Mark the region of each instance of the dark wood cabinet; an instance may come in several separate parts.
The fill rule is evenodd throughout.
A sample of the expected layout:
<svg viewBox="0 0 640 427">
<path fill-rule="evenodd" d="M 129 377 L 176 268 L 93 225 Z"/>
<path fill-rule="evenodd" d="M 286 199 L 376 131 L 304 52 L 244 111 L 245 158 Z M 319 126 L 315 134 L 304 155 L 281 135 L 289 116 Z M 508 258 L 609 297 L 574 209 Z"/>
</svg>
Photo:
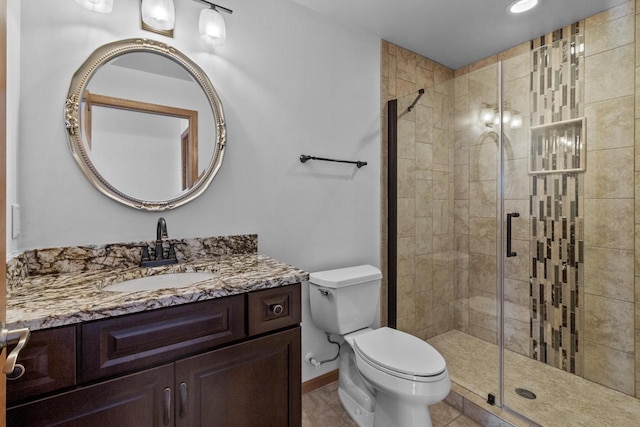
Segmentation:
<svg viewBox="0 0 640 427">
<path fill-rule="evenodd" d="M 301 422 L 300 345 L 300 328 L 298 327 L 223 349 L 176 362 L 176 387 L 178 395 L 176 427 L 197 427 L 214 426 L 237 427 L 253 426 L 268 427 L 299 426 Z"/>
<path fill-rule="evenodd" d="M 81 427 L 117 427 L 168 426 L 173 425 L 174 416 L 170 406 L 171 391 L 175 371 L 172 364 L 111 380 L 12 408 L 7 410 L 7 427 L 43 427 L 48 426 Z M 169 406 L 165 402 L 165 397 L 169 395 Z"/>
<path fill-rule="evenodd" d="M 77 338 L 78 369 L 75 389 L 68 386 L 56 395 L 45 397 L 55 386 L 29 389 L 29 394 L 35 397 L 7 410 L 7 426 L 74 426 L 117 427 L 174 426 L 300 427 L 301 423 L 301 373 L 300 284 L 263 291 L 96 321 L 77 326 L 80 332 Z M 251 323 L 258 325 L 269 325 L 252 330 Z M 101 379 L 115 374 L 122 375 L 108 380 Z M 75 365 L 76 353 L 74 348 L 71 359 Z M 252 322 L 250 313 L 260 313 Z M 76 333 L 66 332 L 67 340 Z M 273 312 L 273 304 L 283 306 L 278 308 Z"/>
<path fill-rule="evenodd" d="M 7 380 L 7 403 L 11 404 L 35 396 L 76 385 L 76 326 L 65 326 L 59 328 L 36 331 L 32 333 L 27 346 L 21 351 L 18 362 L 25 367 L 24 375 L 14 380 Z"/>
</svg>

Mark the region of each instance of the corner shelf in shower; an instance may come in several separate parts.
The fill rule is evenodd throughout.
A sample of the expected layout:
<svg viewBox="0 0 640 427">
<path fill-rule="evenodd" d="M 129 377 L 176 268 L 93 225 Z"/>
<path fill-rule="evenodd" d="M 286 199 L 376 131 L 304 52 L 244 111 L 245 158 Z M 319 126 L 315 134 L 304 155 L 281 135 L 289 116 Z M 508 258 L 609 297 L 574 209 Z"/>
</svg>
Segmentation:
<svg viewBox="0 0 640 427">
<path fill-rule="evenodd" d="M 529 140 L 528 155 L 529 174 L 533 175 L 557 173 L 577 173 L 586 171 L 586 121 L 585 117 L 531 127 Z"/>
</svg>

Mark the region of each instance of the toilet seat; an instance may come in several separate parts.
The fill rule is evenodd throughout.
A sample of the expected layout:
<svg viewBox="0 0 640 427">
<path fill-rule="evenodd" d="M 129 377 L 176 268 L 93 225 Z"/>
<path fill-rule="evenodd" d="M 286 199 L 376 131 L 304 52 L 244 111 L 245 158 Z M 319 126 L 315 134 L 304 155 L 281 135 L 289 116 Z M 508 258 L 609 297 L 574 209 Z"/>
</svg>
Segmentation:
<svg viewBox="0 0 640 427">
<path fill-rule="evenodd" d="M 364 361 L 375 368 L 394 376 L 412 381 L 425 382 L 437 381 L 446 370 L 446 364 L 444 358 L 432 346 L 420 339 L 409 334 L 387 327 L 383 327 L 354 337 L 353 344 L 354 351 Z"/>
</svg>

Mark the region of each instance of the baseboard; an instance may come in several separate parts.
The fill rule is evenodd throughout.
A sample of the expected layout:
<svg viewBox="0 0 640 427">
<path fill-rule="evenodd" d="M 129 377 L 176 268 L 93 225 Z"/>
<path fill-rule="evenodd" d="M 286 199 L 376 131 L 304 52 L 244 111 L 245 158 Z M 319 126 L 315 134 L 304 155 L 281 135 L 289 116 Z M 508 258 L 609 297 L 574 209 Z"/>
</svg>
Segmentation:
<svg viewBox="0 0 640 427">
<path fill-rule="evenodd" d="M 302 384 L 302 395 L 312 391 L 338 380 L 338 370 L 335 370 L 324 374 L 307 381 Z"/>
</svg>

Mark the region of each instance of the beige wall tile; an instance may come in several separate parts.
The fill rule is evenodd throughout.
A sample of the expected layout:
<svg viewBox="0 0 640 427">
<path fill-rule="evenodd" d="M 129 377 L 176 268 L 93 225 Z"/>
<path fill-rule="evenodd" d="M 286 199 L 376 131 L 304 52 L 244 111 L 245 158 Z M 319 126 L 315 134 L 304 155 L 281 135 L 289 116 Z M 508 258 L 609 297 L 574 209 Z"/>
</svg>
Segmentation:
<svg viewBox="0 0 640 427">
<path fill-rule="evenodd" d="M 634 251 L 591 247 L 587 246 L 585 252 L 584 290 L 586 293 L 630 302 L 634 301 Z"/>
<path fill-rule="evenodd" d="M 585 366 L 584 373 L 585 378 L 595 382 L 615 389 L 627 394 L 633 395 L 635 386 L 634 375 L 634 362 L 633 355 L 602 346 L 589 342 L 585 342 L 584 347 L 584 362 Z"/>
<path fill-rule="evenodd" d="M 470 196 L 469 211 L 469 216 L 473 218 L 483 217 L 484 218 L 495 218 L 497 214 L 497 186 L 496 181 L 475 181 L 469 183 L 469 192 Z"/>
<path fill-rule="evenodd" d="M 491 294 L 496 295 L 497 289 L 497 260 L 495 256 L 481 254 L 471 252 L 469 255 L 469 289 L 474 290 L 481 291 L 486 294 Z"/>
<path fill-rule="evenodd" d="M 469 165 L 454 165 L 454 198 L 457 200 L 469 199 Z"/>
<path fill-rule="evenodd" d="M 415 194 L 415 177 L 414 179 L 415 163 L 413 160 L 402 159 L 398 159 L 397 195 L 401 198 L 413 198 Z"/>
<path fill-rule="evenodd" d="M 489 331 L 496 332 L 497 330 L 497 305 L 495 295 L 478 293 L 472 290 L 470 291 L 469 306 L 469 318 L 470 324 Z"/>
<path fill-rule="evenodd" d="M 497 55 L 493 55 L 486 58 L 471 64 L 470 65 L 470 72 L 475 72 L 473 71 L 479 70 L 491 65 L 496 64 L 498 60 L 498 56 Z"/>
<path fill-rule="evenodd" d="M 528 78 L 531 70 L 530 63 L 530 43 L 526 42 L 498 55 L 504 59 L 498 59 L 503 61 L 503 78 L 505 82 L 524 77 Z"/>
<path fill-rule="evenodd" d="M 454 329 L 467 333 L 469 329 L 469 317 L 468 300 L 458 300 L 454 302 Z"/>
<path fill-rule="evenodd" d="M 415 198 L 416 202 L 415 207 L 415 217 L 433 217 L 433 204 L 432 185 L 432 181 L 420 180 L 415 180 Z"/>
<path fill-rule="evenodd" d="M 510 279 L 521 280 L 528 280 L 529 276 L 530 264 L 529 250 L 530 244 L 529 240 L 518 240 L 512 239 L 512 251 L 516 252 L 518 256 L 505 258 L 504 265 L 504 276 Z"/>
<path fill-rule="evenodd" d="M 503 100 L 510 105 L 510 109 L 518 111 L 525 116 L 529 116 L 530 104 L 530 76 L 528 73 L 524 76 L 510 81 L 505 81 L 503 85 Z"/>
<path fill-rule="evenodd" d="M 399 106 L 403 102 L 408 106 L 414 99 L 407 99 L 401 100 L 400 98 L 406 97 L 410 96 L 413 97 L 417 94 L 416 83 L 412 82 L 398 78 L 396 80 L 396 95 L 399 100 Z M 400 112 L 403 109 L 399 109 Z"/>
<path fill-rule="evenodd" d="M 433 196 L 434 200 L 449 200 L 450 197 L 449 192 L 449 180 L 450 174 L 448 171 L 444 171 L 434 170 L 433 175 Z"/>
<path fill-rule="evenodd" d="M 496 146 L 488 144 L 484 144 L 480 145 L 472 145 L 470 148 L 470 177 L 469 175 L 470 181 L 497 180 L 497 172 L 496 174 L 497 162 L 496 157 L 497 153 Z"/>
<path fill-rule="evenodd" d="M 505 181 L 504 185 L 505 197 L 507 199 L 529 199 L 529 184 L 528 165 L 526 157 L 521 159 L 513 159 L 504 161 Z"/>
<path fill-rule="evenodd" d="M 469 80 L 467 74 L 462 76 L 456 76 L 454 79 L 454 97 L 456 98 L 470 94 L 469 93 Z"/>
<path fill-rule="evenodd" d="M 630 353 L 634 353 L 634 304 L 632 303 L 588 294 L 585 295 L 584 330 L 584 340 L 624 352 Z"/>
<path fill-rule="evenodd" d="M 411 121 L 400 119 L 397 123 L 397 144 L 398 142 L 397 153 L 399 159 L 409 159 L 414 160 L 416 155 L 415 150 L 415 129 L 416 131 L 415 123 Z"/>
<path fill-rule="evenodd" d="M 414 276 L 415 264 L 414 260 L 415 254 L 415 239 L 412 237 L 405 237 L 403 238 L 398 238 L 397 251 L 397 263 L 398 277 L 405 276 Z"/>
<path fill-rule="evenodd" d="M 432 174 L 433 166 L 433 148 L 431 144 L 416 143 L 415 148 L 415 178 L 421 180 L 432 180 L 433 178 Z"/>
<path fill-rule="evenodd" d="M 416 327 L 415 314 L 412 314 L 407 316 L 398 316 L 397 321 L 397 329 L 410 334 L 415 334 L 419 331 Z"/>
<path fill-rule="evenodd" d="M 416 105 L 415 109 L 416 117 L 415 138 L 417 142 L 429 143 L 433 143 L 433 108 L 427 107 L 420 105 Z"/>
<path fill-rule="evenodd" d="M 453 104 L 450 96 L 445 95 L 440 93 L 434 93 L 434 109 L 433 107 L 434 114 L 434 127 L 445 130 L 452 129 L 451 120 L 452 120 Z"/>
<path fill-rule="evenodd" d="M 436 335 L 442 334 L 452 329 L 453 327 L 453 317 L 454 307 L 453 303 L 449 303 L 451 304 L 440 306 L 434 306 L 434 319 L 435 331 Z"/>
<path fill-rule="evenodd" d="M 411 198 L 399 198 L 397 201 L 397 211 L 398 215 L 397 222 L 397 233 L 399 237 L 412 237 L 416 232 L 415 203 L 415 199 Z"/>
<path fill-rule="evenodd" d="M 434 74 L 433 70 L 421 67 L 417 67 L 416 72 L 416 83 L 419 90 L 421 88 L 425 90 L 434 86 Z M 428 104 L 423 104 L 426 105 Z"/>
<path fill-rule="evenodd" d="M 432 218 L 415 218 L 415 228 L 416 240 L 415 255 L 427 255 L 432 253 L 433 247 L 433 222 Z"/>
<path fill-rule="evenodd" d="M 529 357 L 530 353 L 529 321 L 524 322 L 510 318 L 506 318 L 504 328 L 504 344 L 507 349 Z"/>
<path fill-rule="evenodd" d="M 604 23 L 608 21 L 612 21 L 630 14 L 634 15 L 635 4 L 635 0 L 630 0 L 617 6 L 606 10 L 602 12 L 592 16 L 584 20 L 585 26 L 588 28 L 589 23 L 594 23 L 599 24 Z"/>
<path fill-rule="evenodd" d="M 404 317 L 415 313 L 415 299 L 414 276 L 402 276 L 397 278 L 397 312 L 398 317 Z"/>
<path fill-rule="evenodd" d="M 422 330 L 429 328 L 433 326 L 433 300 L 431 292 L 416 292 L 415 296 L 416 298 L 415 305 L 416 311 L 416 315 L 415 320 L 417 329 Z"/>
<path fill-rule="evenodd" d="M 585 58 L 585 103 L 591 103 L 634 94 L 635 80 L 635 51 L 633 45 L 627 45 L 590 56 Z M 612 68 L 611 64 L 616 64 Z"/>
<path fill-rule="evenodd" d="M 456 268 L 455 273 L 455 280 L 454 299 L 468 299 L 469 295 L 469 270 L 466 269 Z"/>
<path fill-rule="evenodd" d="M 462 234 L 469 235 L 469 200 L 456 200 L 454 204 L 454 216 L 455 214 L 454 223 L 455 234 Z"/>
<path fill-rule="evenodd" d="M 432 281 L 433 263 L 431 255 L 419 255 L 415 257 L 415 284 L 417 292 L 432 292 Z"/>
<path fill-rule="evenodd" d="M 474 324 L 471 319 L 471 315 L 470 314 L 469 334 L 484 341 L 494 344 L 497 344 L 497 334 L 495 331 L 491 331 L 480 327 Z"/>
<path fill-rule="evenodd" d="M 495 256 L 496 252 L 496 245 L 497 241 L 496 236 L 496 218 L 470 218 L 469 222 L 470 226 L 470 242 L 469 249 L 472 252 Z"/>
<path fill-rule="evenodd" d="M 454 275 L 452 269 L 442 269 L 444 270 L 434 271 L 433 276 L 433 301 L 434 305 L 445 305 L 454 300 L 454 286 L 452 286 L 454 282 Z"/>
<path fill-rule="evenodd" d="M 397 77 L 404 80 L 415 83 L 416 81 L 416 73 L 417 59 L 416 54 L 406 49 L 399 47 L 397 57 Z"/>
<path fill-rule="evenodd" d="M 390 54 L 388 61 L 389 88 L 389 94 L 391 98 L 397 97 L 397 63 L 396 56 L 391 56 Z"/>
<path fill-rule="evenodd" d="M 453 144 L 452 132 L 450 130 L 446 130 L 434 128 L 433 133 L 433 160 L 434 164 L 444 165 L 449 166 L 449 152 Z M 444 170 L 448 170 L 448 168 L 444 168 Z"/>
<path fill-rule="evenodd" d="M 618 47 L 634 43 L 635 35 L 635 14 L 628 14 L 617 19 L 604 21 L 599 19 L 598 15 L 591 18 L 586 19 L 585 40 L 585 55 L 589 56 Z"/>
<path fill-rule="evenodd" d="M 616 98 L 595 103 L 587 104 L 585 108 L 585 115 L 587 118 L 587 151 L 634 146 L 634 96 L 624 96 L 626 97 Z"/>
<path fill-rule="evenodd" d="M 634 203 L 633 199 L 584 199 L 584 242 L 586 246 L 634 250 L 634 240 L 633 233 L 630 231 L 634 229 Z"/>
<path fill-rule="evenodd" d="M 449 230 L 449 219 L 453 213 L 449 211 L 448 200 L 433 200 L 434 210 L 434 215 L 433 219 L 434 229 L 433 231 L 434 235 L 444 235 L 448 234 Z"/>
<path fill-rule="evenodd" d="M 585 198 L 633 198 L 635 190 L 634 185 L 634 151 L 633 147 L 625 148 L 593 151 L 588 153 L 588 167 L 585 176 L 585 187 L 584 194 Z"/>
</svg>

